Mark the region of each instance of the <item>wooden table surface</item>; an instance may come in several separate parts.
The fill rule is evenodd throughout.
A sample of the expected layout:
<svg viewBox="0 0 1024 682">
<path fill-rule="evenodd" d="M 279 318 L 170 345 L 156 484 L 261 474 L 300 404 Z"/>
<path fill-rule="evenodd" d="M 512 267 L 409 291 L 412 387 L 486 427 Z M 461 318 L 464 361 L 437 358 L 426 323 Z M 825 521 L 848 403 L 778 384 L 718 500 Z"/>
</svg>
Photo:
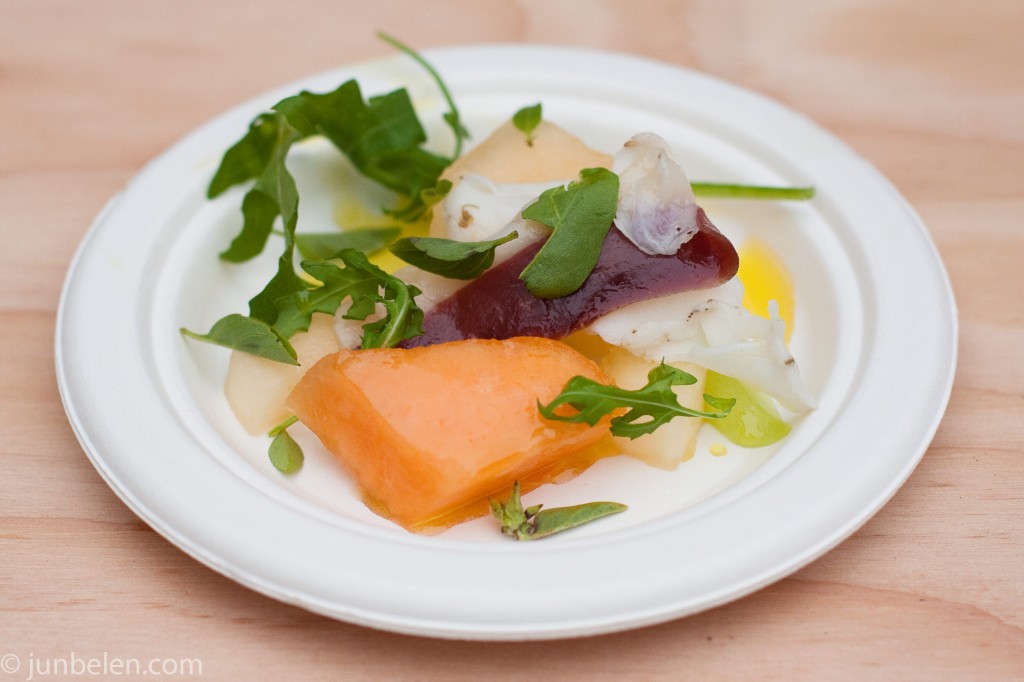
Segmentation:
<svg viewBox="0 0 1024 682">
<path fill-rule="evenodd" d="M 829 0 L 824 2 L 491 0 L 269 2 L 4 0 L 0 7 L 0 413 L 3 484 L 0 488 L 0 664 L 22 667 L 0 679 L 27 679 L 30 658 L 199 658 L 204 679 L 502 679 L 803 678 L 1024 679 L 1024 54 L 1024 2 L 939 0 Z M 692 617 L 630 632 L 577 640 L 520 644 L 451 642 L 389 634 L 326 619 L 251 592 L 189 558 L 136 518 L 103 483 L 81 450 L 66 420 L 55 383 L 53 352 L 55 314 L 65 267 L 96 213 L 150 159 L 208 118 L 269 88 L 316 71 L 392 52 L 373 36 L 383 28 L 423 48 L 463 43 L 526 42 L 606 48 L 695 68 L 771 96 L 829 128 L 888 176 L 924 218 L 948 267 L 960 309 L 961 333 L 957 378 L 948 412 L 922 463 L 894 499 L 855 535 L 800 572 L 747 598 Z"/>
</svg>

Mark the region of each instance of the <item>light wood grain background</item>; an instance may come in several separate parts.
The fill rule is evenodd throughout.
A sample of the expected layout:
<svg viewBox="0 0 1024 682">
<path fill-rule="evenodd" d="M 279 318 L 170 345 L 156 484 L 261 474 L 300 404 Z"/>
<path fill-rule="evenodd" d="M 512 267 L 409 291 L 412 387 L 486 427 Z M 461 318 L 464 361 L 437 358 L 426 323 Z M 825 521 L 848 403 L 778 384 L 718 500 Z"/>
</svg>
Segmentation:
<svg viewBox="0 0 1024 682">
<path fill-rule="evenodd" d="M 1024 679 L 1024 106 L 1024 2 L 951 0 L 780 2 L 733 0 L 654 1 L 471 0 L 278 2 L 2 0 L 0 9 L 0 280 L 0 655 L 35 656 L 197 657 L 206 679 L 651 679 L 656 678 L 907 679 Z M 795 575 L 738 602 L 690 618 L 621 634 L 553 643 L 501 644 L 445 642 L 382 633 L 325 619 L 250 592 L 187 557 L 134 517 L 96 475 L 68 426 L 55 385 L 52 347 L 58 292 L 70 257 L 97 211 L 150 159 L 199 124 L 244 99 L 306 74 L 391 52 L 372 35 L 383 28 L 423 48 L 462 43 L 521 42 L 587 46 L 638 54 L 702 70 L 771 96 L 825 125 L 886 174 L 924 217 L 947 264 L 960 307 L 961 339 L 958 375 L 948 413 L 923 462 L 891 503 L 850 540 Z"/>
</svg>

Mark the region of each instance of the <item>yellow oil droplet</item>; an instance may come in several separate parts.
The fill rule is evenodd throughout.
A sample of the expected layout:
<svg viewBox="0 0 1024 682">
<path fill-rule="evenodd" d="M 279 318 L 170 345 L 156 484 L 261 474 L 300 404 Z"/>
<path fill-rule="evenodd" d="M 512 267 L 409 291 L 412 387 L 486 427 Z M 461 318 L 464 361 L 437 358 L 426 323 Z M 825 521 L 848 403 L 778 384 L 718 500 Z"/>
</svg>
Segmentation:
<svg viewBox="0 0 1024 682">
<path fill-rule="evenodd" d="M 350 229 L 357 226 L 367 226 L 372 225 L 381 226 L 395 222 L 383 215 L 380 211 L 372 209 L 362 201 L 357 198 L 347 198 L 338 203 L 334 212 L 335 223 L 343 229 Z"/>
<path fill-rule="evenodd" d="M 352 198 L 339 202 L 334 212 L 335 223 L 343 230 L 355 230 L 366 227 L 398 227 L 401 231 L 397 238 L 427 236 L 429 229 L 429 211 L 426 218 L 410 223 L 396 221 L 356 198 Z M 391 274 L 407 264 L 386 249 L 368 257 L 370 262 Z"/>
<path fill-rule="evenodd" d="M 794 298 L 792 281 L 790 275 L 778 256 L 767 244 L 753 237 L 744 242 L 738 251 L 740 262 L 738 276 L 744 287 L 743 305 L 752 313 L 764 317 L 769 317 L 768 306 L 770 300 L 775 300 L 779 308 L 779 316 L 786 323 L 785 340 L 789 342 L 794 324 Z"/>
<path fill-rule="evenodd" d="M 718 442 L 711 445 L 709 449 L 710 454 L 716 457 L 720 457 L 724 456 L 729 452 L 725 444 L 720 442 Z"/>
<path fill-rule="evenodd" d="M 606 342 L 598 335 L 586 330 L 582 330 L 573 333 L 561 339 L 561 341 L 595 362 L 599 363 L 616 347 Z"/>
</svg>

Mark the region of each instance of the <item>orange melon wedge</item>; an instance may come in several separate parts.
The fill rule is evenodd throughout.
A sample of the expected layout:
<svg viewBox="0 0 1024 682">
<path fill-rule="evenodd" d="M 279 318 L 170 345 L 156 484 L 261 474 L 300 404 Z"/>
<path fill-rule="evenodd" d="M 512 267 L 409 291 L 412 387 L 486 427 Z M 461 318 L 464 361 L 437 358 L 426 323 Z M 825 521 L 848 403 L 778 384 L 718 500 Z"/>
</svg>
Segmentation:
<svg viewBox="0 0 1024 682">
<path fill-rule="evenodd" d="M 537 401 L 549 403 L 575 374 L 610 383 L 595 363 L 563 343 L 545 338 L 523 337 L 504 340 L 469 339 L 413 349 L 344 350 L 322 359 L 306 373 L 288 398 L 287 406 L 353 474 L 370 508 L 409 530 L 423 530 L 487 497 L 507 496 L 515 480 L 554 478 L 608 432 L 607 419 L 595 426 L 545 420 L 537 410 Z"/>
</svg>

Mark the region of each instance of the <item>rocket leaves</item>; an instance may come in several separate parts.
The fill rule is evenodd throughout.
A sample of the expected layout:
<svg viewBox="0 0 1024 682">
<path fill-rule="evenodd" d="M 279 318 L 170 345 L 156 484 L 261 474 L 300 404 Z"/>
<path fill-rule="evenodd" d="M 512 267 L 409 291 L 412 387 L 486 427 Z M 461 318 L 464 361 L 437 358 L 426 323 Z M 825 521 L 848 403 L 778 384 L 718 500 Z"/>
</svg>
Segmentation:
<svg viewBox="0 0 1024 682">
<path fill-rule="evenodd" d="M 490 503 L 493 516 L 498 520 L 503 534 L 520 541 L 540 539 L 551 535 L 627 509 L 626 505 L 613 502 L 595 502 L 558 508 L 542 509 L 543 505 L 534 505 L 524 510 L 521 503 L 519 482 L 515 481 L 510 498 L 503 502 L 491 499 Z"/>
<path fill-rule="evenodd" d="M 604 416 L 625 408 L 625 412 L 612 418 L 610 423 L 612 435 L 633 439 L 652 432 L 665 423 L 678 416 L 698 417 L 714 419 L 726 417 L 735 403 L 735 399 L 726 399 L 705 395 L 704 400 L 717 412 L 705 412 L 681 406 L 672 387 L 678 385 L 690 385 L 696 383 L 696 377 L 663 362 L 649 372 L 647 385 L 639 389 L 630 390 L 599 383 L 582 376 L 576 376 L 569 380 L 559 395 L 546 405 L 538 404 L 538 409 L 546 419 L 576 423 L 583 422 L 593 426 Z M 575 412 L 568 414 L 557 409 L 564 405 L 574 408 Z"/>
<path fill-rule="evenodd" d="M 246 135 L 226 152 L 208 188 L 208 198 L 215 198 L 234 185 L 256 180 L 242 201 L 243 228 L 221 257 L 232 262 L 243 262 L 261 253 L 277 216 L 281 217 L 285 236 L 294 235 L 297 222 L 299 197 L 294 181 L 286 166 L 286 156 L 295 142 L 314 135 L 326 137 L 348 158 L 359 172 L 386 187 L 408 197 L 406 211 L 422 206 L 421 192 L 436 187 L 438 177 L 451 160 L 423 149 L 427 138 L 406 90 L 401 89 L 364 101 L 358 82 L 349 80 L 330 93 L 317 94 L 305 91 L 281 101 L 253 120 Z"/>
<path fill-rule="evenodd" d="M 541 122 L 542 116 L 542 104 L 538 103 L 534 105 L 521 108 L 514 114 L 512 119 L 513 125 L 525 135 L 526 139 L 526 143 L 529 147 L 533 145 L 533 132 Z"/>
<path fill-rule="evenodd" d="M 522 218 L 540 222 L 553 229 L 552 234 L 520 276 L 530 293 L 539 298 L 555 298 L 568 295 L 579 289 L 596 265 L 606 236 L 616 214 L 619 185 L 618 176 L 605 168 L 590 168 L 580 171 L 580 179 L 564 187 L 559 186 L 543 192 L 537 200 L 522 210 Z"/>
<path fill-rule="evenodd" d="M 298 444 L 286 430 L 281 429 L 274 435 L 268 450 L 269 459 L 275 468 L 279 471 L 286 474 L 294 473 L 300 469 L 304 462 L 304 452 Z"/>
<path fill-rule="evenodd" d="M 407 55 L 423 67 L 435 82 L 449 107 L 449 111 L 442 116 L 445 121 L 451 129 L 455 138 L 455 147 L 452 158 L 460 157 L 463 142 L 471 136 L 461 121 L 461 116 L 444 81 L 434 67 L 417 52 L 413 49 L 395 38 L 383 32 L 378 32 L 377 37 Z"/>
<path fill-rule="evenodd" d="M 815 188 L 811 186 L 767 186 L 727 183 L 691 182 L 691 188 L 696 196 L 707 197 L 716 197 L 738 199 L 786 200 L 811 200 L 815 195 Z"/>
<path fill-rule="evenodd" d="M 280 113 L 269 113 L 254 119 L 246 136 L 227 152 L 208 189 L 208 197 L 213 198 L 235 184 L 255 178 L 256 184 L 245 196 L 242 203 L 243 227 L 227 249 L 220 254 L 221 259 L 232 262 L 243 262 L 256 256 L 262 251 L 276 219 L 280 215 L 286 231 L 293 231 L 297 222 L 298 196 L 294 181 L 284 164 L 284 158 L 293 142 L 300 137 Z"/>
<path fill-rule="evenodd" d="M 216 322 L 207 334 L 199 334 L 183 328 L 179 330 L 185 335 L 195 339 L 238 350 L 271 360 L 293 365 L 298 365 L 296 352 L 284 336 L 265 322 L 237 314 L 230 314 Z"/>
<path fill-rule="evenodd" d="M 323 233 L 299 233 L 295 235 L 295 244 L 300 254 L 307 259 L 331 259 L 343 249 L 354 249 L 370 255 L 387 247 L 400 233 L 400 228 L 393 226 L 363 228 Z"/>
<path fill-rule="evenodd" d="M 354 250 L 344 250 L 337 255 L 346 267 L 341 267 L 329 261 L 307 261 L 302 264 L 305 271 L 323 283 L 321 287 L 311 290 L 301 300 L 297 297 L 292 301 L 300 303 L 294 310 L 307 328 L 313 312 L 334 313 L 347 296 L 353 301 L 343 317 L 347 319 L 364 320 L 375 312 L 377 302 L 383 305 L 385 313 L 382 318 L 365 324 L 361 349 L 393 347 L 403 340 L 421 334 L 423 313 L 413 300 L 420 290 L 385 272 L 369 262 L 364 254 Z"/>
<path fill-rule="evenodd" d="M 365 99 L 358 83 L 351 79 L 327 94 L 304 91 L 280 101 L 252 121 L 245 135 L 226 151 L 207 189 L 210 200 L 241 184 L 252 183 L 242 201 L 242 228 L 220 257 L 228 262 L 243 263 L 262 252 L 279 218 L 285 242 L 273 277 L 249 302 L 249 316 L 233 314 L 220 319 L 206 335 L 182 329 L 187 336 L 293 365 L 298 363 L 287 338 L 308 328 L 313 312 L 333 314 L 347 297 L 353 301 L 345 316 L 365 319 L 382 302 L 386 315 L 364 326 L 363 346 L 392 345 L 420 332 L 422 314 L 413 299 L 420 292 L 370 264 L 358 249 L 378 250 L 394 237 L 394 230 L 333 235 L 297 235 L 299 192 L 285 161 L 294 143 L 313 136 L 323 136 L 333 143 L 363 175 L 406 197 L 406 204 L 392 214 L 416 217 L 451 186 L 438 178 L 453 159 L 423 149 L 428 138 L 405 88 Z M 447 87 L 429 62 L 392 37 L 381 34 L 381 38 L 422 64 L 439 86 L 451 109 L 444 117 L 456 136 L 456 157 L 467 134 Z M 301 264 L 304 271 L 319 282 L 313 286 L 295 271 L 295 249 L 320 258 L 340 258 L 345 267 L 324 261 L 307 260 Z"/>
<path fill-rule="evenodd" d="M 411 237 L 400 239 L 389 248 L 392 253 L 408 263 L 426 271 L 453 279 L 467 280 L 477 278 L 494 263 L 496 247 L 518 238 L 518 232 L 513 231 L 505 236 L 492 240 L 473 242 L 462 242 L 443 238 L 425 237 Z"/>
<path fill-rule="evenodd" d="M 405 283 L 370 263 L 364 254 L 354 249 L 345 249 L 335 255 L 343 265 L 323 260 L 302 261 L 302 269 L 318 283 L 310 284 L 296 276 L 301 288 L 267 300 L 270 321 L 234 314 L 223 317 L 205 336 L 182 328 L 182 333 L 193 338 L 258 355 L 267 359 L 297 365 L 296 354 L 286 340 L 296 333 L 308 329 L 314 313 L 335 314 L 347 298 L 351 301 L 344 318 L 364 320 L 376 311 L 376 304 L 382 303 L 385 315 L 364 325 L 363 348 L 391 347 L 406 339 L 422 333 L 422 311 L 413 300 L 420 292 L 416 287 Z"/>
</svg>

